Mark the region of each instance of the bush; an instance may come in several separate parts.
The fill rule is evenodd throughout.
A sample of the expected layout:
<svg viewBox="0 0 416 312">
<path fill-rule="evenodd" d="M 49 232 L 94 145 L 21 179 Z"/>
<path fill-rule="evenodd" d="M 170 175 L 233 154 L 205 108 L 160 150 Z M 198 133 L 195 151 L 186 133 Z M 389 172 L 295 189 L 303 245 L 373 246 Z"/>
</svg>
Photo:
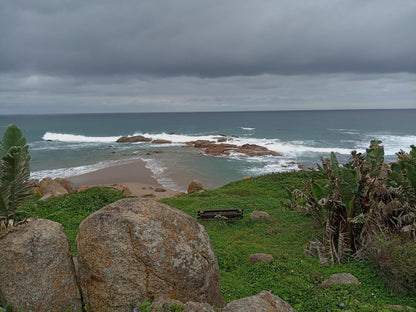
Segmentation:
<svg viewBox="0 0 416 312">
<path fill-rule="evenodd" d="M 381 235 L 374 240 L 369 253 L 370 257 L 369 258 L 378 270 L 380 275 L 388 282 L 390 287 L 394 292 L 408 295 L 411 294 L 415 295 L 416 291 L 415 287 L 416 283 L 416 241 L 410 241 L 402 235 L 397 235 L 391 236 Z"/>
</svg>

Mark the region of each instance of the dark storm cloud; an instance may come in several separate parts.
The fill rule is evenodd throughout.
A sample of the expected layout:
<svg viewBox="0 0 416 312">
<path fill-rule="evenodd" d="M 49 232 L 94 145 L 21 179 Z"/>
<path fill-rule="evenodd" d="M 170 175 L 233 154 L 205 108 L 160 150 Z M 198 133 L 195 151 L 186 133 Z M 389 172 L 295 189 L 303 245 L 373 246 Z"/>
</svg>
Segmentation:
<svg viewBox="0 0 416 312">
<path fill-rule="evenodd" d="M 58 76 L 63 75 L 74 76 L 83 75 L 100 76 L 134 74 L 161 76 L 183 76 L 214 77 L 244 75 L 334 73 L 340 72 L 377 73 L 416 72 L 416 0 L 397 0 L 339 1 L 331 0 L 309 1 L 241 1 L 156 1 L 35 1 L 1 0 L 0 5 L 0 71 L 4 73 L 27 72 Z"/>
</svg>

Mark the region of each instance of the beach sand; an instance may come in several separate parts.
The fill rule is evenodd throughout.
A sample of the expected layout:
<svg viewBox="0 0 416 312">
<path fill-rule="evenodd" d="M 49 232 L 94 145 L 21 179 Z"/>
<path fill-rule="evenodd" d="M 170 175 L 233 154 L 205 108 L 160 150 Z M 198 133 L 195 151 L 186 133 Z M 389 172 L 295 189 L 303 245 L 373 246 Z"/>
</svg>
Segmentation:
<svg viewBox="0 0 416 312">
<path fill-rule="evenodd" d="M 110 186 L 116 184 L 120 184 L 129 188 L 133 196 L 157 200 L 163 198 L 176 196 L 182 193 L 177 191 L 165 188 L 158 183 L 157 180 L 152 177 L 152 173 L 149 169 L 145 167 L 145 163 L 139 160 L 137 160 L 131 163 L 117 165 L 105 168 L 92 172 L 67 178 L 69 180 L 79 186 L 85 185 L 89 186 L 96 185 L 101 185 Z"/>
</svg>

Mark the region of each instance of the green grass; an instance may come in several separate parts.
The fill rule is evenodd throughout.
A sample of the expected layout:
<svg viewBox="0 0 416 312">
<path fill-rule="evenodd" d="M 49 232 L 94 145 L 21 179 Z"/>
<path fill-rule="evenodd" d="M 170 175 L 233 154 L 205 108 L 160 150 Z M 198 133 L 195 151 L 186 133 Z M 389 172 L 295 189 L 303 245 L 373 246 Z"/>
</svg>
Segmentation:
<svg viewBox="0 0 416 312">
<path fill-rule="evenodd" d="M 316 172 L 291 172 L 293 173 L 274 174 L 231 183 L 219 189 L 198 194 L 184 195 L 175 198 L 165 199 L 161 201 L 182 210 L 195 217 L 200 209 L 244 208 L 245 215 L 243 219 L 231 222 L 219 221 L 201 221 L 210 236 L 220 267 L 222 289 L 225 302 L 256 294 L 263 290 L 268 290 L 290 303 L 297 311 L 388 311 L 386 304 L 398 304 L 416 307 L 416 297 L 398 297 L 389 291 L 386 282 L 379 278 L 376 271 L 368 264 L 353 260 L 347 264 L 337 265 L 327 268 L 321 265 L 317 259 L 306 256 L 303 251 L 308 242 L 319 235 L 320 230 L 314 226 L 309 218 L 295 211 L 286 210 L 285 205 L 287 194 L 284 188 L 293 186 L 302 188 L 302 180 L 308 180 L 312 177 L 317 180 L 324 180 L 323 176 Z M 335 286 L 330 289 L 321 289 L 318 285 L 332 274 L 348 272 L 356 276 L 361 282 L 361 286 Z M 269 264 L 258 264 L 251 266 L 248 260 L 250 254 L 260 252 L 268 253 L 274 255 L 274 261 Z M 262 221 L 250 222 L 248 216 L 254 210 L 265 211 L 275 218 L 273 222 Z"/>
<path fill-rule="evenodd" d="M 220 268 L 222 291 L 226 303 L 236 299 L 257 294 L 263 290 L 267 290 L 287 301 L 298 311 L 388 311 L 386 304 L 396 304 L 416 307 L 416 296 L 399 297 L 390 292 L 387 285 L 369 264 L 353 260 L 348 263 L 327 268 L 321 265 L 317 259 L 306 256 L 303 251 L 308 242 L 319 235 L 320 230 L 313 225 L 310 218 L 295 211 L 287 210 L 284 205 L 287 200 L 286 187 L 302 188 L 302 180 L 324 180 L 323 176 L 316 172 L 292 172 L 290 173 L 274 174 L 231 183 L 219 189 L 196 194 L 185 194 L 178 197 L 161 200 L 162 202 L 179 209 L 195 217 L 198 210 L 230 208 L 244 208 L 244 218 L 233 222 L 227 222 L 223 220 L 213 221 L 201 221 L 210 236 Z M 77 253 L 74 242 L 80 222 L 88 215 L 106 205 L 123 197 L 120 192 L 99 188 L 94 188 L 84 192 L 62 197 L 46 202 L 37 201 L 35 205 L 26 207 L 27 215 L 46 218 L 62 223 L 70 241 L 72 253 Z M 318 285 L 332 273 L 350 272 L 360 280 L 361 286 L 335 286 L 329 289 L 321 289 Z M 260 252 L 269 253 L 274 256 L 274 261 L 268 264 L 258 264 L 251 266 L 248 260 L 250 254 Z M 273 222 L 262 221 L 250 222 L 248 216 L 254 210 L 266 211 L 274 218 Z"/>
</svg>

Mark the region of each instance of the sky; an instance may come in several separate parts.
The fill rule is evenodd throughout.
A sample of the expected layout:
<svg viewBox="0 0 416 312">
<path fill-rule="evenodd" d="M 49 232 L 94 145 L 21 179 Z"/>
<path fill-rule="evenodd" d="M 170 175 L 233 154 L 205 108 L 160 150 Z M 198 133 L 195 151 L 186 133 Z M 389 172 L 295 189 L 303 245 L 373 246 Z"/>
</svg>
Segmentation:
<svg viewBox="0 0 416 312">
<path fill-rule="evenodd" d="M 0 0 L 0 114 L 123 112 L 162 112 L 339 109 L 369 109 L 416 108 L 416 0 L 316 0 L 312 1 L 288 0 L 77 0 Z"/>
</svg>

